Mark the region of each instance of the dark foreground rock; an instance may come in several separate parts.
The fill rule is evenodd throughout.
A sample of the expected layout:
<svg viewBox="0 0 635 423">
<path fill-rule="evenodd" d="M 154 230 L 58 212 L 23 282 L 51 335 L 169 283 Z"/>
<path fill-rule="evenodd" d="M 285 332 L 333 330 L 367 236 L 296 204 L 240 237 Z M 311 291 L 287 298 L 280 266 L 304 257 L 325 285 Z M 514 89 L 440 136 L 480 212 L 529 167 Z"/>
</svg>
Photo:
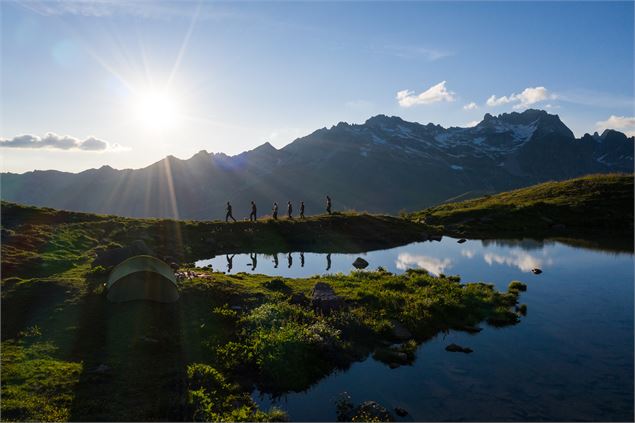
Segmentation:
<svg viewBox="0 0 635 423">
<path fill-rule="evenodd" d="M 322 282 L 317 282 L 313 288 L 311 294 L 311 305 L 317 313 L 328 314 L 333 311 L 341 309 L 345 307 L 345 301 L 340 296 L 336 295 L 333 289 L 329 284 Z"/>
</svg>

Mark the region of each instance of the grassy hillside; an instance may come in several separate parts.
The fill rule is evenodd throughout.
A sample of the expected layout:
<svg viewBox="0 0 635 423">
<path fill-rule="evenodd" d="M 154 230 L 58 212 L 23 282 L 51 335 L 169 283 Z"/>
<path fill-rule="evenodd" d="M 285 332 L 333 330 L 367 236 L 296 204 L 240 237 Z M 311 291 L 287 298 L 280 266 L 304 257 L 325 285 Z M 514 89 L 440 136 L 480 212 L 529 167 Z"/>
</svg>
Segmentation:
<svg viewBox="0 0 635 423">
<path fill-rule="evenodd" d="M 440 205 L 409 215 L 412 220 L 436 226 L 442 226 L 444 233 L 460 236 L 488 238 L 510 236 L 542 237 L 546 236 L 573 237 L 593 237 L 600 236 L 624 238 L 632 243 L 633 231 L 633 174 L 599 174 L 558 182 L 549 182 L 521 189 L 465 201 Z"/>
</svg>

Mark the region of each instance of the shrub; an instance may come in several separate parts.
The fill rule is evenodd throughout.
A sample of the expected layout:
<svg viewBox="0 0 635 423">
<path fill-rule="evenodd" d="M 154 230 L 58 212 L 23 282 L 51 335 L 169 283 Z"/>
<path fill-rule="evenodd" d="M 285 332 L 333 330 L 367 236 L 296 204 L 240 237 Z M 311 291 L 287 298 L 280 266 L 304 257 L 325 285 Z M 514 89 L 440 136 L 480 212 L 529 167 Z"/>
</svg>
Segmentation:
<svg viewBox="0 0 635 423">
<path fill-rule="evenodd" d="M 508 292 L 517 291 L 521 291 L 523 292 L 527 290 L 527 285 L 519 281 L 513 280 L 515 281 L 510 282 L 509 286 L 508 287 Z"/>
</svg>

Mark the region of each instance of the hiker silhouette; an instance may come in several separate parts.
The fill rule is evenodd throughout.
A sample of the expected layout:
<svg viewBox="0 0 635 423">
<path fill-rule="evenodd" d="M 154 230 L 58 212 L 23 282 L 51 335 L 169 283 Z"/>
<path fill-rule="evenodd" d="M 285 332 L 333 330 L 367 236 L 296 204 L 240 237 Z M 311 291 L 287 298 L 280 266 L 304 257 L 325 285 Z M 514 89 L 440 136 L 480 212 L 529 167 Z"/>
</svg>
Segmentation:
<svg viewBox="0 0 635 423">
<path fill-rule="evenodd" d="M 329 215 L 331 214 L 332 206 L 332 202 L 330 196 L 327 195 L 326 198 L 326 210 Z"/>
<path fill-rule="evenodd" d="M 226 205 L 226 215 L 225 219 L 227 223 L 230 217 L 235 223 L 236 221 L 236 220 L 233 216 L 232 211 L 232 207 L 229 201 L 228 201 Z"/>
<path fill-rule="evenodd" d="M 272 212 L 272 216 L 274 220 L 277 220 L 278 216 L 278 207 L 277 202 L 274 202 Z"/>
<path fill-rule="evenodd" d="M 254 222 L 257 221 L 257 210 L 256 205 L 254 201 L 251 201 L 251 212 L 249 216 L 249 220 L 251 221 L 253 220 Z"/>
</svg>

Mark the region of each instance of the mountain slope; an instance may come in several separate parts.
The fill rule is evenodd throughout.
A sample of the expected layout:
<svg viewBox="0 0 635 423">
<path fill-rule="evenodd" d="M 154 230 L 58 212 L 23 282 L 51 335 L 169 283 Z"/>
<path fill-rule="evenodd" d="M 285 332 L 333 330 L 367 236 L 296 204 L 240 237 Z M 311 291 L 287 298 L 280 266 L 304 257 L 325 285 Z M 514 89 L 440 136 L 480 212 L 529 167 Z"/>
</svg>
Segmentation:
<svg viewBox="0 0 635 423">
<path fill-rule="evenodd" d="M 496 116 L 487 114 L 479 124 L 470 128 L 444 128 L 438 125 L 407 122 L 397 117 L 375 116 L 360 125 L 341 123 L 328 129 L 322 128 L 278 150 L 268 143 L 233 157 L 201 151 L 186 161 L 170 156 L 141 170 L 115 170 L 107 166 L 75 174 L 53 171 L 2 174 L 2 199 L 28 204 L 72 210 L 115 214 L 136 217 L 173 217 L 193 219 L 223 218 L 225 201 L 232 201 L 236 218 L 243 218 L 248 214 L 249 200 L 257 201 L 260 214 L 268 214 L 274 200 L 283 206 L 289 199 L 296 204 L 305 200 L 307 215 L 324 211 L 324 196 L 329 193 L 337 210 L 350 209 L 395 213 L 401 210 L 418 210 L 469 193 L 499 192 L 548 180 L 560 180 L 591 173 L 633 171 L 633 138 L 611 130 L 577 139 L 558 117 L 538 109 Z"/>
<path fill-rule="evenodd" d="M 632 249 L 634 208 L 634 174 L 598 174 L 557 182 L 549 182 L 498 194 L 460 202 L 435 206 L 408 216 L 413 220 L 435 226 L 443 226 L 446 233 L 463 236 L 492 238 L 503 235 L 540 237 L 544 235 L 577 236 L 594 234 L 613 239 L 623 239 Z"/>
</svg>

